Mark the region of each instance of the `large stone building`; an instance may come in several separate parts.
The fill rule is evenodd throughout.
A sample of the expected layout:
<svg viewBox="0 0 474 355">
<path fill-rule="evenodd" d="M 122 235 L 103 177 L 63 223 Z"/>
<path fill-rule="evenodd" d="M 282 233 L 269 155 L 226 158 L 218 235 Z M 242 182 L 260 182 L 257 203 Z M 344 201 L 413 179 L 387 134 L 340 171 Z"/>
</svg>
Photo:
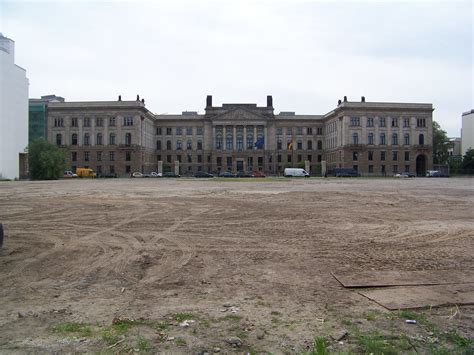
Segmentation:
<svg viewBox="0 0 474 355">
<path fill-rule="evenodd" d="M 29 84 L 26 75 L 26 70 L 15 64 L 15 42 L 0 33 L 0 177 L 11 179 L 22 177 L 26 174 L 26 150 L 28 143 L 28 88 Z"/>
<path fill-rule="evenodd" d="M 260 107 L 255 104 L 225 104 L 213 107 L 212 96 L 207 97 L 205 113 L 187 112 L 177 115 L 155 115 L 146 108 L 144 100 L 122 101 L 120 95 L 118 101 L 90 102 L 50 102 L 47 107 L 47 129 L 49 141 L 62 147 L 67 151 L 68 163 L 73 171 L 76 167 L 90 167 L 101 173 L 115 173 L 120 176 L 125 176 L 135 171 L 149 172 L 158 171 L 162 160 L 164 168 L 169 168 L 178 163 L 181 174 L 190 174 L 200 171 L 245 171 L 258 170 L 270 174 L 279 174 L 287 167 L 308 167 L 315 176 L 321 174 L 325 167 L 329 175 L 338 167 L 352 167 L 364 176 L 391 175 L 398 172 L 407 171 L 423 174 L 432 167 L 432 104 L 366 102 L 363 96 L 360 102 L 340 101 L 335 109 L 324 115 L 298 115 L 293 112 L 281 112 L 275 115 L 272 97 L 268 96 L 266 106 Z"/>
<path fill-rule="evenodd" d="M 463 113 L 462 116 L 461 142 L 461 155 L 465 155 L 469 149 L 474 149 L 474 109 Z"/>
</svg>

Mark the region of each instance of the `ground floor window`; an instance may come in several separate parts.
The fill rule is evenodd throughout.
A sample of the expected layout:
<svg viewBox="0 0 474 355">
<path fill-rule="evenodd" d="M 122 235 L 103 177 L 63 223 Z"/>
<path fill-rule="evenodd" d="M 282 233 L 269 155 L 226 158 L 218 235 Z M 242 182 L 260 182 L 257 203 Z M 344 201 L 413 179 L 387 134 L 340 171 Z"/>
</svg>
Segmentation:
<svg viewBox="0 0 474 355">
<path fill-rule="evenodd" d="M 111 174 L 115 174 L 115 169 L 114 165 L 110 165 L 109 168 L 109 170 Z"/>
<path fill-rule="evenodd" d="M 125 167 L 126 169 L 126 173 L 130 173 L 131 171 L 131 166 L 130 165 L 126 165 Z"/>
<path fill-rule="evenodd" d="M 373 165 L 369 165 L 368 167 L 368 171 L 369 173 L 373 173 L 374 171 L 374 166 Z"/>
<path fill-rule="evenodd" d="M 398 165 L 393 165 L 393 172 L 394 174 L 398 173 Z"/>
</svg>

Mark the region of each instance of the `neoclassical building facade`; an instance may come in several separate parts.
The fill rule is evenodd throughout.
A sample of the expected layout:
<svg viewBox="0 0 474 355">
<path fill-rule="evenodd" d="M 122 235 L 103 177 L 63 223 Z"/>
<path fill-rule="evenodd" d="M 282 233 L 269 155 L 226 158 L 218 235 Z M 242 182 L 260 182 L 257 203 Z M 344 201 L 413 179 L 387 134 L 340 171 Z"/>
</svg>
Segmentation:
<svg viewBox="0 0 474 355">
<path fill-rule="evenodd" d="M 192 174 L 198 171 L 218 172 L 223 170 L 238 171 L 261 171 L 270 175 L 278 175 L 287 167 L 309 167 L 313 175 L 321 175 L 325 170 L 329 175 L 338 167 L 348 167 L 356 169 L 362 176 L 383 176 L 408 171 L 422 175 L 432 167 L 432 104 L 366 102 L 364 97 L 358 102 L 339 100 L 336 108 L 324 115 L 299 115 L 292 112 L 274 113 L 273 96 L 267 96 L 267 105 L 262 107 L 252 104 L 224 104 L 220 106 L 213 106 L 212 96 L 207 97 L 204 115 L 187 111 L 180 114 L 154 114 L 146 108 L 144 100 L 123 101 L 119 95 L 118 101 L 84 102 L 52 102 L 47 105 L 46 123 L 48 140 L 65 150 L 70 168 L 89 167 L 100 173 L 112 173 L 124 177 L 137 170 L 146 173 L 179 166 L 180 174 Z"/>
</svg>

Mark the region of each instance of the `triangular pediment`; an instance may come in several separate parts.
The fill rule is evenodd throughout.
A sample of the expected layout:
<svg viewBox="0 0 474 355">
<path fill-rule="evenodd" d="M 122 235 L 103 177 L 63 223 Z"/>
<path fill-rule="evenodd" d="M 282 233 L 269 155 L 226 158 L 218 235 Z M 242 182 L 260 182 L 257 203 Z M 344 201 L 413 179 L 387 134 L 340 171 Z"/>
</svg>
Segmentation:
<svg viewBox="0 0 474 355">
<path fill-rule="evenodd" d="M 245 121 L 251 120 L 259 121 L 266 120 L 269 118 L 262 115 L 243 108 L 237 108 L 220 114 L 211 118 L 212 120 L 225 121 Z"/>
</svg>

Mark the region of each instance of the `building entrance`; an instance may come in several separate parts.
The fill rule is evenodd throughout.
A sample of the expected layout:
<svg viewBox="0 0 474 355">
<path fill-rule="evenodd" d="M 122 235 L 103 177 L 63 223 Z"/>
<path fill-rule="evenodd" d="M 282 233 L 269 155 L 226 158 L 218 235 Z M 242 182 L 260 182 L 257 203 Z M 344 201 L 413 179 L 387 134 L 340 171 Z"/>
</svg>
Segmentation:
<svg viewBox="0 0 474 355">
<path fill-rule="evenodd" d="M 237 171 L 239 172 L 244 170 L 244 162 L 241 160 L 237 160 L 236 165 Z"/>
</svg>

